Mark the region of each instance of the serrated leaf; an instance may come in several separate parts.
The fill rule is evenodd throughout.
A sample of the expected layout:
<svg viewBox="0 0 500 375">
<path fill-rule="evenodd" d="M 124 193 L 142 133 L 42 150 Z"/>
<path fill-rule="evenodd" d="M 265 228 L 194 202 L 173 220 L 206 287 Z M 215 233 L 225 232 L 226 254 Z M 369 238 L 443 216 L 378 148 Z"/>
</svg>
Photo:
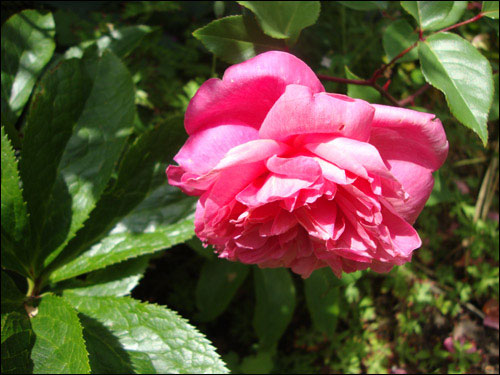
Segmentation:
<svg viewBox="0 0 500 375">
<path fill-rule="evenodd" d="M 339 3 L 346 7 L 347 7 L 354 10 L 363 11 L 382 9 L 386 9 L 388 5 L 388 1 L 336 1 Z"/>
<path fill-rule="evenodd" d="M 332 273 L 330 269 L 324 268 L 313 272 L 308 279 L 304 280 L 305 286 L 305 293 L 307 305 L 315 328 L 332 338 L 336 330 L 339 315 L 342 308 L 342 304 L 340 288 L 342 285 L 337 277 Z"/>
<path fill-rule="evenodd" d="M 80 313 L 97 322 L 108 331 L 109 335 L 98 335 L 104 340 L 111 337 L 115 338 L 126 353 L 133 368 L 139 373 L 227 373 L 227 370 L 208 340 L 176 313 L 164 307 L 142 303 L 129 297 L 91 297 L 69 296 L 68 300 Z M 106 358 L 107 352 L 91 351 L 95 357 L 91 362 L 111 362 Z M 85 329 L 89 331 L 95 331 L 94 327 L 86 324 Z M 114 372 L 115 368 L 111 368 L 107 371 Z M 94 344 L 93 340 L 89 342 L 90 346 Z M 107 346 L 113 347 L 116 343 Z"/>
<path fill-rule="evenodd" d="M 82 296 L 123 296 L 128 295 L 139 282 L 143 275 L 148 265 L 150 258 L 149 254 L 137 258 L 128 260 L 121 263 L 104 268 L 90 273 L 86 276 L 84 281 L 77 279 L 72 280 L 66 285 L 63 283 L 58 289 L 63 288 L 63 297 L 69 293 Z"/>
<path fill-rule="evenodd" d="M 494 121 L 499 119 L 499 75 L 500 74 L 496 73 L 493 75 L 494 87 L 494 94 L 492 106 L 490 110 L 489 117 L 489 121 Z"/>
<path fill-rule="evenodd" d="M 499 17 L 499 2 L 497 1 L 483 1 L 482 7 L 482 11 L 485 15 L 486 16 L 494 19 L 498 19 Z"/>
<path fill-rule="evenodd" d="M 200 312 L 197 316 L 201 321 L 208 321 L 214 319 L 225 311 L 238 289 L 245 279 L 250 269 L 248 265 L 229 261 L 224 259 L 215 259 L 213 260 L 207 260 L 203 266 L 197 283 L 196 292 L 196 303 L 197 307 Z"/>
<path fill-rule="evenodd" d="M 284 42 L 279 40 L 274 39 L 264 34 L 260 29 L 253 16 L 239 16 L 230 16 L 213 21 L 207 25 L 193 32 L 193 36 L 202 42 L 208 50 L 224 61 L 233 64 L 247 60 L 257 55 L 257 54 L 271 50 L 284 50 Z"/>
<path fill-rule="evenodd" d="M 493 79 L 490 65 L 487 59 L 468 42 L 455 34 L 447 33 L 440 33 L 429 36 L 424 42 L 419 44 L 419 57 L 423 74 L 427 82 L 440 90 L 445 94 L 448 105 L 452 113 L 461 123 L 470 128 L 479 135 L 485 146 L 488 138 L 487 125 L 487 118 L 493 95 Z"/>
<path fill-rule="evenodd" d="M 1 314 L 3 314 L 22 309 L 22 305 L 24 301 L 25 297 L 19 290 L 10 276 L 6 272 L 2 270 L 1 273 Z"/>
<path fill-rule="evenodd" d="M 2 374 L 13 374 L 32 373 L 33 369 L 33 363 L 30 357 L 30 354 L 35 341 L 35 336 L 29 319 L 27 313 L 15 311 L 4 314 L 3 305 L 2 306 L 1 331 L 1 370 Z M 3 274 L 2 276 L 2 285 L 3 283 Z"/>
<path fill-rule="evenodd" d="M 24 10 L 8 19 L 2 26 L 1 37 L 1 114 L 2 124 L 8 124 L 13 127 L 29 98 L 36 81 L 45 66 L 52 57 L 55 47 L 54 37 L 55 33 L 55 24 L 51 13 L 44 13 L 34 10 Z"/>
<path fill-rule="evenodd" d="M 116 180 L 110 181 L 107 188 L 96 205 L 85 225 L 77 234 L 50 267 L 55 269 L 66 261 L 75 257 L 88 248 L 109 232 L 118 221 L 126 215 L 144 199 L 150 189 L 155 168 L 156 161 L 169 162 L 174 153 L 186 138 L 181 116 L 176 116 L 168 120 L 159 127 L 142 134 L 129 148 L 124 155 L 120 163 Z M 151 202 L 153 208 L 157 209 L 164 196 L 158 196 L 159 200 Z"/>
<path fill-rule="evenodd" d="M 410 14 L 415 18 L 419 25 L 424 30 L 434 30 L 439 28 L 447 18 L 449 14 L 452 10 L 454 5 L 454 1 L 401 1 L 401 6 Z"/>
<path fill-rule="evenodd" d="M 259 345 L 260 349 L 264 350 L 272 348 L 276 345 L 286 329 L 291 320 L 295 306 L 295 288 L 288 269 L 283 268 L 269 269 L 263 269 L 255 268 L 254 277 L 256 297 L 256 301 L 253 325 L 256 333 L 259 338 Z"/>
<path fill-rule="evenodd" d="M 192 219 L 186 219 L 177 223 L 163 227 L 154 232 L 144 233 L 136 233 L 126 232 L 109 235 L 88 250 L 72 261 L 59 268 L 51 274 L 50 279 L 52 282 L 56 282 L 99 269 L 133 258 L 147 254 L 151 254 L 183 242 L 190 238 L 194 235 L 194 224 Z"/>
<path fill-rule="evenodd" d="M 389 61 L 390 61 L 402 52 L 414 44 L 418 39 L 418 35 L 410 24 L 405 19 L 400 19 L 391 23 L 386 29 L 383 34 L 383 45 Z M 413 49 L 398 60 L 400 62 L 406 62 L 416 60 L 418 57 L 418 53 L 416 49 Z"/>
<path fill-rule="evenodd" d="M 53 374 L 64 373 L 90 373 L 90 368 L 88 359 L 88 355 L 82 333 L 82 328 L 76 312 L 64 298 L 49 294 L 44 296 L 37 307 L 38 311 L 36 315 L 31 319 L 31 324 L 36 337 L 31 355 L 34 365 L 34 373 L 49 373 Z"/>
<path fill-rule="evenodd" d="M 274 38 L 281 39 L 288 39 L 291 45 L 295 44 L 302 29 L 312 25 L 317 21 L 320 11 L 320 1 L 268 1 L 264 2 L 260 1 L 236 1 L 241 5 L 251 10 L 255 15 L 264 33 Z"/>
<path fill-rule="evenodd" d="M 1 262 L 3 267 L 16 271 L 26 276 L 29 276 L 30 254 L 29 249 L 27 245 L 30 233 L 29 222 L 26 205 L 23 199 L 18 171 L 16 156 L 2 125 L 1 130 L 1 225 L 2 243 Z"/>
<path fill-rule="evenodd" d="M 375 103 L 380 102 L 381 98 L 381 94 L 377 90 L 372 87 L 352 84 L 347 84 L 347 95 L 351 97 L 365 100 L 371 103 Z M 351 79 L 362 79 L 351 72 L 347 66 L 345 66 L 345 70 L 346 78 Z"/>
</svg>

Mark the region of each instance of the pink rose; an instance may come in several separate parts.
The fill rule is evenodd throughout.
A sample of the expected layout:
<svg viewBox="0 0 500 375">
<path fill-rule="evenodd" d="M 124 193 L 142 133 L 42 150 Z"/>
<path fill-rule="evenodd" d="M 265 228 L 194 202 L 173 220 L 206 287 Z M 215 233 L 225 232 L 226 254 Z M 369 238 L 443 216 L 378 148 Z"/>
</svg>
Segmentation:
<svg viewBox="0 0 500 375">
<path fill-rule="evenodd" d="M 313 71 L 302 61 L 288 53 L 271 51 L 227 69 L 222 80 L 210 79 L 203 84 L 190 102 L 185 115 L 185 128 L 190 137 L 174 159 L 180 166 L 168 166 L 167 173 L 170 184 L 179 187 L 188 194 L 200 196 L 195 215 L 195 232 L 203 242 L 214 246 L 220 257 L 262 267 L 287 267 L 306 278 L 314 270 L 328 265 L 339 278 L 342 273 L 370 268 L 378 272 L 387 272 L 395 265 L 400 265 L 411 260 L 412 251 L 421 246 L 421 240 L 412 225 L 431 193 L 433 182 L 431 173 L 442 165 L 447 155 L 448 143 L 440 121 L 434 115 L 388 106 L 370 104 L 364 101 L 326 92 Z"/>
</svg>

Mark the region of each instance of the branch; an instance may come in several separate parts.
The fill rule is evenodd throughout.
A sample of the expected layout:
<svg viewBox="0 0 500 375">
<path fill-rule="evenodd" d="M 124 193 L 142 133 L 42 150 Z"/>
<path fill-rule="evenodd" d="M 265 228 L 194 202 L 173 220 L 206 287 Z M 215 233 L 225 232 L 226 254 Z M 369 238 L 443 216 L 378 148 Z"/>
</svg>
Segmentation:
<svg viewBox="0 0 500 375">
<path fill-rule="evenodd" d="M 400 100 L 399 103 L 401 106 L 405 106 L 409 104 L 414 102 L 414 99 L 422 94 L 426 91 L 431 87 L 430 85 L 426 83 L 413 94 L 404 99 Z"/>
</svg>

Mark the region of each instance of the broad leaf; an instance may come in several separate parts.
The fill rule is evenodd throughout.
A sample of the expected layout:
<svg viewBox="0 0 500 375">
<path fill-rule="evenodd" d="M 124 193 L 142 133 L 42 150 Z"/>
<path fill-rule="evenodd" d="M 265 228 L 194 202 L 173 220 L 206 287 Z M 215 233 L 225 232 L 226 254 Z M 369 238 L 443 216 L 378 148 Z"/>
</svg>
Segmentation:
<svg viewBox="0 0 500 375">
<path fill-rule="evenodd" d="M 354 10 L 362 11 L 375 10 L 382 9 L 386 9 L 388 5 L 388 1 L 338 1 L 338 3 L 342 4 L 342 5 Z"/>
<path fill-rule="evenodd" d="M 31 358 L 34 364 L 34 373 L 50 373 L 54 374 L 63 373 L 90 373 L 88 355 L 82 333 L 82 328 L 76 312 L 68 303 L 64 298 L 49 294 L 44 296 L 37 307 L 37 314 L 31 319 L 31 323 L 36 336 L 36 340 L 32 350 Z"/>
<path fill-rule="evenodd" d="M 328 267 L 314 271 L 308 279 L 304 280 L 307 306 L 311 315 L 312 321 L 316 329 L 332 337 L 336 329 L 339 315 L 342 308 L 341 289 L 342 285 Z"/>
<path fill-rule="evenodd" d="M 492 106 L 490 110 L 489 117 L 489 121 L 494 121 L 499 119 L 499 74 L 495 73 L 493 77 L 494 83 L 494 96 Z"/>
<path fill-rule="evenodd" d="M 320 1 L 268 1 L 264 2 L 260 1 L 238 1 L 239 4 L 251 10 L 255 15 L 264 33 L 274 38 L 281 39 L 288 39 L 291 45 L 295 44 L 302 29 L 312 25 L 317 21 L 320 11 Z"/>
<path fill-rule="evenodd" d="M 253 16 L 239 16 L 231 16 L 216 20 L 201 28 L 193 32 L 193 36 L 200 40 L 204 44 L 207 49 L 221 59 L 232 64 L 241 62 L 249 59 L 260 53 L 272 50 L 284 50 L 284 42 L 272 38 L 264 34 L 260 29 Z"/>
<path fill-rule="evenodd" d="M 383 34 L 383 45 L 389 61 L 390 61 L 402 52 L 414 44 L 418 39 L 418 35 L 410 24 L 405 19 L 400 19 L 391 23 L 386 29 Z M 397 60 L 400 62 L 404 62 L 416 60 L 418 57 L 418 53 L 415 48 Z"/>
<path fill-rule="evenodd" d="M 121 263 L 104 268 L 90 273 L 86 276 L 84 281 L 79 279 L 72 279 L 68 283 L 64 283 L 57 289 L 62 289 L 64 297 L 69 293 L 84 296 L 121 296 L 128 295 L 136 287 L 143 275 L 148 265 L 150 257 L 148 254 L 140 257 L 128 260 Z"/>
<path fill-rule="evenodd" d="M 2 124 L 9 126 L 15 130 L 14 125 L 28 100 L 38 77 L 51 58 L 55 48 L 54 36 L 55 32 L 55 24 L 51 13 L 42 13 L 35 10 L 25 10 L 8 19 L 2 26 L 1 37 L 1 116 Z"/>
<path fill-rule="evenodd" d="M 50 276 L 51 281 L 55 282 L 63 280 L 85 273 L 106 267 L 110 265 L 143 255 L 156 252 L 186 241 L 194 235 L 194 223 L 190 218 L 177 223 L 165 226 L 153 232 L 140 233 L 122 232 L 124 233 L 111 234 L 82 254 L 77 258 L 58 269 Z"/>
<path fill-rule="evenodd" d="M 498 19 L 499 17 L 499 2 L 497 1 L 483 1 L 482 9 L 482 13 L 486 14 L 484 15 L 486 16 L 494 19 Z"/>
<path fill-rule="evenodd" d="M 9 140 L 4 131 L 4 127 L 1 127 L 1 225 L 2 243 L 1 262 L 3 267 L 16 271 L 26 276 L 29 276 L 30 255 L 28 243 L 30 231 L 26 205 L 23 199 L 17 165 L 17 161 L 13 150 Z"/>
<path fill-rule="evenodd" d="M 432 30 L 439 29 L 443 23 L 448 17 L 449 14 L 452 10 L 454 5 L 454 1 L 401 1 L 401 4 L 404 9 L 415 18 L 419 25 L 424 30 Z"/>
<path fill-rule="evenodd" d="M 35 341 L 35 336 L 31 326 L 30 320 L 28 316 L 25 312 L 19 312 L 15 311 L 4 314 L 2 305 L 1 330 L 1 370 L 2 374 L 13 374 L 32 373 L 33 369 L 33 363 L 30 358 L 30 354 Z M 2 276 L 2 284 L 3 282 L 3 274 Z"/>
<path fill-rule="evenodd" d="M 286 329 L 291 320 L 295 306 L 295 288 L 288 269 L 283 268 L 269 269 L 263 269 L 255 268 L 254 276 L 256 297 L 255 314 L 254 313 L 253 325 L 260 342 L 260 349 L 264 350 L 272 348 L 276 345 Z"/>
<path fill-rule="evenodd" d="M 19 290 L 14 282 L 10 276 L 6 272 L 2 270 L 1 273 L 1 315 L 14 311 L 21 311 L 25 297 Z"/>
<path fill-rule="evenodd" d="M 467 8 L 468 1 L 453 1 L 453 5 L 447 16 L 440 22 L 432 26 L 431 30 L 438 30 L 452 25 L 456 23 L 460 20 L 464 13 Z"/>
<path fill-rule="evenodd" d="M 245 279 L 248 274 L 250 266 L 239 263 L 233 262 L 223 259 L 216 259 L 212 260 L 207 260 L 202 268 L 198 281 L 196 289 L 196 304 L 200 312 L 198 315 L 199 320 L 208 321 L 214 319 L 222 313 L 228 306 L 238 289 Z"/>
<path fill-rule="evenodd" d="M 348 84 L 347 87 L 347 95 L 351 97 L 365 100 L 371 103 L 376 103 L 380 102 L 381 98 L 381 94 L 375 89 L 373 87 L 360 85 Z M 345 66 L 345 70 L 346 78 L 351 79 L 362 79 L 351 72 L 347 66 Z"/>
<path fill-rule="evenodd" d="M 225 366 L 207 339 L 174 312 L 164 307 L 142 303 L 129 297 L 93 297 L 67 296 L 68 300 L 81 314 L 87 316 L 82 321 L 85 325 L 86 337 L 94 336 L 87 341 L 90 347 L 97 345 L 112 347 L 121 347 L 124 352 L 119 352 L 110 357 L 109 350 L 103 351 L 88 349 L 92 356 L 91 363 L 109 363 L 108 372 L 115 372 L 128 367 L 133 367 L 137 373 L 227 373 Z M 88 324 L 88 319 L 92 319 L 93 324 Z M 106 334 L 100 333 L 103 329 L 107 330 Z"/>
<path fill-rule="evenodd" d="M 462 123 L 477 133 L 486 146 L 488 136 L 487 127 L 488 113 L 491 105 L 493 94 L 493 79 L 490 65 L 487 59 L 468 42 L 455 34 L 447 33 L 440 33 L 429 36 L 424 42 L 419 44 L 419 57 L 423 74 L 426 80 L 445 94 L 449 108 L 454 116 Z"/>
</svg>

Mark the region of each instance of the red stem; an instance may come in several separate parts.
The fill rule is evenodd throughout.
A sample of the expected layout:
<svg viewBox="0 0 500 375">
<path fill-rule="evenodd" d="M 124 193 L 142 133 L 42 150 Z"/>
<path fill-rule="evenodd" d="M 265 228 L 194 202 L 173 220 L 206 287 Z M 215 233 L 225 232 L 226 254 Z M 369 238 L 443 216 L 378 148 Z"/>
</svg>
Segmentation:
<svg viewBox="0 0 500 375">
<path fill-rule="evenodd" d="M 448 27 L 440 30 L 435 33 L 438 33 L 445 32 L 456 28 L 466 24 L 474 22 L 484 17 L 484 13 L 479 13 L 479 14 L 467 20 Z"/>
<path fill-rule="evenodd" d="M 399 103 L 401 106 L 405 106 L 409 104 L 412 104 L 415 98 L 419 96 L 429 89 L 431 87 L 430 85 L 426 83 L 421 87 L 413 94 L 404 99 L 400 100 Z"/>
</svg>

